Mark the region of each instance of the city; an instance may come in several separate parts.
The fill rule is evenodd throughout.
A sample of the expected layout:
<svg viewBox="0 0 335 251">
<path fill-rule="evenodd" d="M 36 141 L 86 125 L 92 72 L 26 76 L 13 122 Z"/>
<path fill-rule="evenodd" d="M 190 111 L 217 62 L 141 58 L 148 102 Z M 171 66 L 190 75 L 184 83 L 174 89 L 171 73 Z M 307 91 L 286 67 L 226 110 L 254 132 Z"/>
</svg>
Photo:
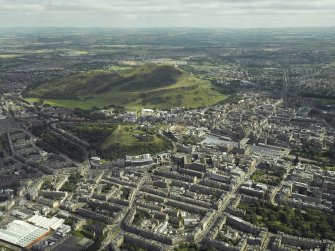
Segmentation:
<svg viewBox="0 0 335 251">
<path fill-rule="evenodd" d="M 18 28 L 14 30 L 2 28 L 0 34 L 0 251 L 41 250 L 49 251 L 86 250 L 174 250 L 178 251 L 199 250 L 225 250 L 229 251 L 264 250 L 287 251 L 292 250 L 335 251 L 335 28 L 215 29 L 185 28 L 142 29 L 76 28 Z"/>
</svg>

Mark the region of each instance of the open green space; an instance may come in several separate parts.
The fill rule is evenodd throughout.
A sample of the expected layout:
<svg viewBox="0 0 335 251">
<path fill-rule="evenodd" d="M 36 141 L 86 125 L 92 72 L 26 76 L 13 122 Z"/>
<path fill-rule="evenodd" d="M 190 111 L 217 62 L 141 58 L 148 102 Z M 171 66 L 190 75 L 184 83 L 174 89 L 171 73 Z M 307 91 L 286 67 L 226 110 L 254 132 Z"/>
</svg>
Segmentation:
<svg viewBox="0 0 335 251">
<path fill-rule="evenodd" d="M 328 212 L 324 212 L 320 210 L 310 209 L 301 210 L 285 206 L 275 206 L 268 202 L 259 201 L 251 204 L 240 204 L 238 207 L 247 211 L 243 219 L 259 226 L 266 227 L 272 232 L 276 233 L 280 231 L 292 235 L 310 238 L 326 239 L 335 240 L 335 214 Z"/>
<path fill-rule="evenodd" d="M 325 150 L 316 150 L 309 146 L 310 145 L 305 144 L 301 149 L 291 152 L 291 154 L 297 155 L 308 159 L 315 160 L 321 162 L 325 165 L 330 166 L 334 166 L 335 164 L 335 149 L 334 145 L 329 148 L 331 149 Z"/>
<path fill-rule="evenodd" d="M 149 142 L 154 144 L 158 144 L 162 143 L 162 138 L 159 137 L 152 132 L 148 132 L 134 125 L 118 125 L 116 129 L 101 145 L 102 149 L 106 149 L 113 145 L 120 145 L 131 146 L 135 144 L 145 144 Z M 138 137 L 135 136 L 138 135 Z"/>
<path fill-rule="evenodd" d="M 0 54 L 0 59 L 8 59 L 15 58 L 23 56 L 22 54 Z"/>
<path fill-rule="evenodd" d="M 43 190 L 49 190 L 53 189 L 52 180 L 51 178 L 46 178 L 43 182 L 41 188 Z"/>
<path fill-rule="evenodd" d="M 87 157 L 87 154 L 85 150 L 72 142 L 70 142 L 63 137 L 57 134 L 50 130 L 46 124 L 36 125 L 30 128 L 32 132 L 39 139 L 36 141 L 36 145 L 48 152 L 52 152 L 58 154 L 62 154 L 66 155 L 70 158 L 76 160 L 80 162 L 84 161 Z"/>
<path fill-rule="evenodd" d="M 329 171 L 335 172 L 335 166 L 327 166 L 323 168 L 324 170 Z"/>
<path fill-rule="evenodd" d="M 46 104 L 71 108 L 76 108 L 89 109 L 93 106 L 102 107 L 104 106 L 117 105 L 123 106 L 131 110 L 138 110 L 144 107 L 164 109 L 175 107 L 183 107 L 192 108 L 211 105 L 225 100 L 228 96 L 221 93 L 215 89 L 209 81 L 200 79 L 177 68 L 171 66 L 151 64 L 131 69 L 112 71 L 91 71 L 68 76 L 63 79 L 47 83 L 37 87 L 29 92 L 27 100 L 33 102 L 37 102 L 43 99 Z"/>
<path fill-rule="evenodd" d="M 31 103 L 37 103 L 46 104 L 51 106 L 62 107 L 72 109 L 78 108 L 86 110 L 90 110 L 93 107 L 103 108 L 105 106 L 105 102 L 106 101 L 90 99 L 92 100 L 68 100 L 50 99 L 30 98 L 26 98 L 27 101 Z"/>
<path fill-rule="evenodd" d="M 73 236 L 80 238 L 85 238 L 84 234 L 83 233 L 79 231 L 75 231 L 73 234 Z"/>
<path fill-rule="evenodd" d="M 111 159 L 122 158 L 126 155 L 135 155 L 147 153 L 153 154 L 169 150 L 172 148 L 171 142 L 164 137 L 158 134 L 156 128 L 150 129 L 130 124 L 110 124 L 88 123 L 83 123 L 72 126 L 67 126 L 62 128 L 72 133 L 78 137 L 90 143 L 91 147 L 102 157 L 105 159 Z"/>
<path fill-rule="evenodd" d="M 74 134 L 81 139 L 84 140 L 89 143 L 93 146 L 99 146 L 105 142 L 116 130 L 118 126 L 117 124 L 111 124 L 89 123 L 81 123 L 83 124 L 78 124 L 74 126 L 65 126 L 64 129 Z"/>
<path fill-rule="evenodd" d="M 283 175 L 284 173 L 279 171 L 277 172 L 261 170 L 262 169 L 257 169 L 253 174 L 251 177 L 251 178 L 254 182 L 267 184 L 269 185 L 278 186 L 282 180 L 283 179 Z"/>
<path fill-rule="evenodd" d="M 68 179 L 68 181 L 62 186 L 61 190 L 63 191 L 70 192 L 74 192 L 77 186 L 77 184 L 81 179 L 82 177 L 79 172 L 72 172 Z"/>
</svg>

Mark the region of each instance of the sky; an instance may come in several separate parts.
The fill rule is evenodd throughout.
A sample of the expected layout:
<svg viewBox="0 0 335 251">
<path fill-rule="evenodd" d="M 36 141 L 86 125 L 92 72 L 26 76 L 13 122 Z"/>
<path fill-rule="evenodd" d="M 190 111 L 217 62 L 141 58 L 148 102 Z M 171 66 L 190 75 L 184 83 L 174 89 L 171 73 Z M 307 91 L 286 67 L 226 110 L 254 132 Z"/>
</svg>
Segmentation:
<svg viewBox="0 0 335 251">
<path fill-rule="evenodd" d="M 139 28 L 162 27 L 198 27 L 231 28 L 309 27 L 330 26 L 335 26 L 335 0 L 0 0 L 0 27 L 107 27 L 121 28 L 126 27 Z"/>
</svg>

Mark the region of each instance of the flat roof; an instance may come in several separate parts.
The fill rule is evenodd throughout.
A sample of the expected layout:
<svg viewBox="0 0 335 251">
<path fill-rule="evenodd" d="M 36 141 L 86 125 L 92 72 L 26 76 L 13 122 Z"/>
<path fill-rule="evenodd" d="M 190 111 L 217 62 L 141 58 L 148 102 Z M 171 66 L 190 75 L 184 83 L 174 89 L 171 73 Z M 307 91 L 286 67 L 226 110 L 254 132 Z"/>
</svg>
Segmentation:
<svg viewBox="0 0 335 251">
<path fill-rule="evenodd" d="M 224 140 L 217 137 L 211 135 L 207 135 L 205 139 L 201 142 L 201 144 L 214 145 L 223 146 L 227 146 L 238 147 L 238 143 L 233 141 Z"/>
<path fill-rule="evenodd" d="M 14 220 L 14 221 L 10 223 L 3 228 L 0 229 L 0 240 L 22 247 L 29 247 L 33 242 L 46 235 L 49 233 L 49 230 L 38 227 L 23 221 L 18 220 Z"/>
<path fill-rule="evenodd" d="M 39 227 L 46 229 L 50 229 L 55 230 L 62 226 L 65 220 L 57 218 L 58 217 L 47 218 L 43 216 L 36 215 L 32 217 L 27 221 Z"/>
</svg>

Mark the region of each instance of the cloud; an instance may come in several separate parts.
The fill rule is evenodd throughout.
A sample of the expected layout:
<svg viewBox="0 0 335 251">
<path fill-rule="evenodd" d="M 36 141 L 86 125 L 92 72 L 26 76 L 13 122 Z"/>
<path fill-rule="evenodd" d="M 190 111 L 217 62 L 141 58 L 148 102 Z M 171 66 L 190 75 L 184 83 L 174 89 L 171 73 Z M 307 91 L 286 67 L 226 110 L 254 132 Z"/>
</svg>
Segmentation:
<svg viewBox="0 0 335 251">
<path fill-rule="evenodd" d="M 170 0 L 164 2 L 160 0 L 48 0 L 0 0 L 0 26 L 89 26 L 120 27 L 184 26 L 211 27 L 252 27 L 303 26 L 335 26 L 335 19 L 331 17 L 335 10 L 335 0 L 214 0 Z"/>
</svg>

